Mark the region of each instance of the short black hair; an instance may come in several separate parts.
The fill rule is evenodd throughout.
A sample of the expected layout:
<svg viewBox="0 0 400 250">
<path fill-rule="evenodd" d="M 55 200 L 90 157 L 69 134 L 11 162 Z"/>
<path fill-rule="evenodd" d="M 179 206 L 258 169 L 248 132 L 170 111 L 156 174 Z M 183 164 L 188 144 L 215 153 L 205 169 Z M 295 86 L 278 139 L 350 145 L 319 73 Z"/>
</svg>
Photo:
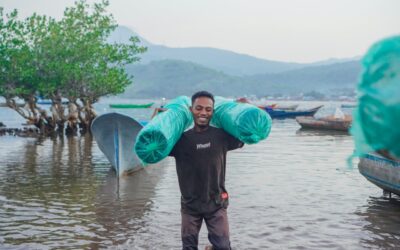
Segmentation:
<svg viewBox="0 0 400 250">
<path fill-rule="evenodd" d="M 214 96 L 210 92 L 204 91 L 199 91 L 195 93 L 192 96 L 191 101 L 192 99 L 192 104 L 194 103 L 197 98 L 201 97 L 205 97 L 210 98 L 213 102 L 214 103 L 215 103 Z"/>
</svg>

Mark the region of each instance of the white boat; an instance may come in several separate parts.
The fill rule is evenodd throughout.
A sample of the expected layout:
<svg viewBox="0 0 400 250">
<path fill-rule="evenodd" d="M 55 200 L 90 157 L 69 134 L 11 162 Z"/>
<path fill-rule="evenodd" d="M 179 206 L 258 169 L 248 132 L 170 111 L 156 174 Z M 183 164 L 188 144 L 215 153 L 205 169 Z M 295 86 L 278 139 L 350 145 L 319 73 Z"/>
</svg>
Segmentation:
<svg viewBox="0 0 400 250">
<path fill-rule="evenodd" d="M 134 146 L 137 135 L 143 126 L 136 120 L 128 116 L 117 113 L 107 113 L 97 117 L 93 122 L 91 128 L 92 133 L 100 149 L 107 158 L 115 170 L 118 176 L 122 176 L 144 168 L 134 150 Z"/>
<path fill-rule="evenodd" d="M 358 165 L 359 171 L 365 178 L 385 191 L 390 193 L 394 193 L 400 196 L 400 161 L 392 160 L 382 156 L 378 154 L 368 154 L 363 157 L 361 157 Z"/>
</svg>

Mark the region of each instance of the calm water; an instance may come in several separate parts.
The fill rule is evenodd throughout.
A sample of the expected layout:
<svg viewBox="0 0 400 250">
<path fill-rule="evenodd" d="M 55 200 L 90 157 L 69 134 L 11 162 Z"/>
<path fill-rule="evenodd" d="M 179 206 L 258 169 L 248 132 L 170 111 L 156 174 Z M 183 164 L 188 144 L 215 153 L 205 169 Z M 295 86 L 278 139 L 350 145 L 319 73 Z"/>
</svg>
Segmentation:
<svg viewBox="0 0 400 250">
<path fill-rule="evenodd" d="M 168 158 L 159 164 L 151 166 L 131 176 L 118 180 L 110 170 L 110 166 L 91 137 L 82 137 L 46 139 L 23 138 L 4 136 L 0 138 L 0 249 L 95 249 L 99 248 L 122 249 L 180 249 L 180 216 L 179 207 L 180 197 L 173 158 Z M 346 164 L 346 158 L 352 153 L 353 145 L 351 137 L 345 134 L 302 131 L 294 120 L 274 120 L 270 138 L 256 145 L 247 145 L 242 149 L 230 152 L 228 156 L 226 183 L 231 199 L 228 211 L 230 222 L 233 249 L 386 249 L 400 247 L 400 200 L 384 198 L 381 190 L 368 182 L 358 172 L 357 168 L 350 169 Z M 8 124 L 19 124 L 18 117 L 10 111 L 0 108 L 0 120 Z M 152 110 L 144 110 L 130 114 L 141 119 L 148 118 Z M 203 225 L 200 240 L 200 249 L 207 245 L 207 232 Z M 327 108 L 321 112 L 327 112 L 335 108 L 336 103 L 326 103 Z M 101 113 L 109 111 L 106 104 L 96 106 Z"/>
</svg>

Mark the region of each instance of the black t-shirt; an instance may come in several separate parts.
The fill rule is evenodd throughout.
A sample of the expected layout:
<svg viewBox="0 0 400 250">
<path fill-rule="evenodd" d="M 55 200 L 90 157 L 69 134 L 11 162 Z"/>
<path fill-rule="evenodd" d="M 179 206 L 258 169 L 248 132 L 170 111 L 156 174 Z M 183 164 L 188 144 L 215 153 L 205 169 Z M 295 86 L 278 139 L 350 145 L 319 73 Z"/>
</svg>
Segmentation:
<svg viewBox="0 0 400 250">
<path fill-rule="evenodd" d="M 222 207 L 227 207 L 228 201 L 225 185 L 226 157 L 227 151 L 242 147 L 243 143 L 223 130 L 211 126 L 205 131 L 197 132 L 193 129 L 184 132 L 174 147 L 170 155 L 175 157 L 178 178 L 181 194 L 181 207 L 184 212 L 191 214 L 201 214 L 213 212 Z"/>
</svg>

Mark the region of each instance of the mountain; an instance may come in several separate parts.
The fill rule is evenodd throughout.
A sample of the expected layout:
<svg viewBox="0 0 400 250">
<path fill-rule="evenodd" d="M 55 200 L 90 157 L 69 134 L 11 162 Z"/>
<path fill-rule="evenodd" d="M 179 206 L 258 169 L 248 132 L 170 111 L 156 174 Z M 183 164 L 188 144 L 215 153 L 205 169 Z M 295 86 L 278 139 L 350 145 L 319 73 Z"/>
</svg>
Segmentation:
<svg viewBox="0 0 400 250">
<path fill-rule="evenodd" d="M 323 92 L 327 92 L 333 89 L 344 88 L 355 88 L 361 69 L 360 61 L 351 61 L 349 62 L 339 63 L 327 65 L 309 67 L 276 74 L 266 74 L 250 76 L 246 78 L 253 86 L 253 91 L 275 92 L 289 93 L 293 94 L 297 92 L 302 92 L 315 90 Z"/>
<path fill-rule="evenodd" d="M 325 60 L 314 62 L 307 65 L 309 66 L 318 66 L 334 64 L 347 62 L 354 61 L 359 61 L 361 58 L 361 56 L 354 56 L 356 57 L 346 58 L 330 58 Z"/>
<path fill-rule="evenodd" d="M 152 62 L 148 64 L 131 65 L 127 67 L 127 72 L 134 76 L 133 85 L 129 86 L 122 97 L 139 98 L 144 98 L 161 97 L 172 98 L 181 95 L 192 95 L 195 91 L 207 89 L 217 95 L 232 95 L 236 94 L 241 82 L 241 78 L 227 75 L 222 72 L 210 69 L 194 63 L 175 60 L 163 60 Z"/>
<path fill-rule="evenodd" d="M 173 98 L 179 95 L 190 95 L 196 91 L 201 90 L 208 90 L 217 95 L 228 96 L 234 96 L 253 95 L 262 96 L 279 93 L 286 94 L 297 94 L 301 92 L 319 91 L 328 94 L 335 89 L 354 88 L 361 69 L 358 61 L 311 67 L 275 74 L 265 74 L 250 76 L 231 76 L 219 71 L 214 70 L 194 63 L 176 60 L 163 60 L 139 65 L 131 65 L 127 67 L 127 73 L 134 75 L 134 84 L 128 87 L 123 96 L 131 98 L 151 98 L 160 97 Z"/>
<path fill-rule="evenodd" d="M 276 73 L 304 67 L 304 65 L 296 63 L 289 63 L 279 62 L 261 59 L 254 57 L 225 50 L 212 48 L 172 48 L 154 45 L 155 46 L 149 46 L 147 53 L 143 57 L 143 62 L 162 60 L 169 59 L 187 61 L 202 65 L 209 68 L 215 69 L 230 75 L 240 76 L 264 73 Z"/>
<path fill-rule="evenodd" d="M 116 30 L 110 36 L 110 41 L 126 43 L 130 36 L 138 36 L 141 41 L 141 45 L 145 46 L 148 48 L 147 52 L 141 55 L 141 62 L 145 64 L 153 61 L 164 60 L 180 60 L 194 63 L 223 72 L 226 74 L 236 76 L 241 76 L 259 74 L 264 74 L 279 73 L 296 69 L 304 68 L 304 67 L 335 63 L 339 60 L 348 60 L 346 59 L 330 59 L 330 60 L 306 64 L 275 61 L 257 58 L 249 55 L 241 54 L 226 50 L 211 48 L 200 47 L 182 48 L 172 48 L 165 46 L 153 44 L 141 37 L 130 29 L 124 26 L 118 26 Z"/>
<path fill-rule="evenodd" d="M 228 96 L 235 96 L 252 95 L 263 96 L 273 94 L 294 94 L 318 91 L 328 94 L 341 89 L 354 89 L 361 70 L 359 62 L 359 58 L 345 59 L 332 58 L 327 60 L 306 64 L 281 62 L 266 60 L 225 50 L 210 48 L 172 48 L 153 44 L 140 36 L 127 27 L 119 26 L 110 37 L 109 41 L 126 43 L 131 36 L 138 36 L 141 41 L 141 45 L 148 47 L 148 51 L 142 55 L 141 63 L 126 66 L 128 73 L 134 76 L 134 84 L 128 87 L 122 96 L 132 98 L 151 98 L 160 97 L 173 98 L 179 95 L 190 95 L 198 90 L 208 90 L 217 95 Z"/>
</svg>

